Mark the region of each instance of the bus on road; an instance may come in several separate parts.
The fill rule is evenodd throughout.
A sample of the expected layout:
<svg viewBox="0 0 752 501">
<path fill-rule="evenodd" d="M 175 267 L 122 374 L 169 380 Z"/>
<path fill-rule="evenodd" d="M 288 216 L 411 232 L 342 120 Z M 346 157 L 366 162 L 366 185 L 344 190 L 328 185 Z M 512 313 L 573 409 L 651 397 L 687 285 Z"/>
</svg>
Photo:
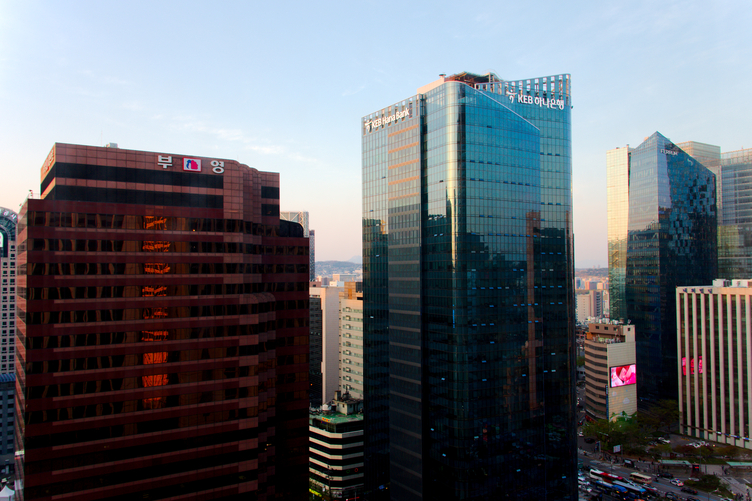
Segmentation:
<svg viewBox="0 0 752 501">
<path fill-rule="evenodd" d="M 637 483 L 646 485 L 650 485 L 653 479 L 652 476 L 637 472 L 630 473 L 630 480 Z"/>
</svg>

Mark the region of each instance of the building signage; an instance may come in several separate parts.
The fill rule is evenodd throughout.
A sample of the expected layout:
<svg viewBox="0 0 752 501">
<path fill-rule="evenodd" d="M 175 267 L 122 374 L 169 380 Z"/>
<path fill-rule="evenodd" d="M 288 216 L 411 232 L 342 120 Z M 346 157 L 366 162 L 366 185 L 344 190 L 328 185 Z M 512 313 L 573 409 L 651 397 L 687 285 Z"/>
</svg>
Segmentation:
<svg viewBox="0 0 752 501">
<path fill-rule="evenodd" d="M 374 119 L 368 120 L 365 124 L 365 128 L 366 132 L 370 132 L 371 130 L 379 127 L 384 126 L 401 119 L 410 117 L 411 115 L 412 108 L 408 108 L 403 111 L 397 112 L 389 116 L 384 116 Z"/>
<path fill-rule="evenodd" d="M 183 170 L 190 171 L 201 172 L 201 160 L 199 159 L 183 158 Z"/>
<path fill-rule="evenodd" d="M 555 99 L 521 94 L 511 93 L 511 92 L 506 95 L 512 103 L 516 101 L 518 103 L 529 104 L 533 104 L 541 107 L 545 107 L 551 109 L 557 108 L 563 110 L 566 102 L 562 99 Z"/>
<path fill-rule="evenodd" d="M 660 153 L 668 155 L 678 156 L 678 152 L 677 151 L 671 150 L 662 149 L 661 148 Z"/>
<path fill-rule="evenodd" d="M 183 158 L 183 171 L 201 172 L 201 159 L 189 158 Z M 158 155 L 157 160 L 157 165 L 165 169 L 172 167 L 173 157 L 166 155 Z M 220 174 L 224 173 L 224 161 L 212 160 L 210 163 L 212 170 L 215 174 Z"/>
</svg>

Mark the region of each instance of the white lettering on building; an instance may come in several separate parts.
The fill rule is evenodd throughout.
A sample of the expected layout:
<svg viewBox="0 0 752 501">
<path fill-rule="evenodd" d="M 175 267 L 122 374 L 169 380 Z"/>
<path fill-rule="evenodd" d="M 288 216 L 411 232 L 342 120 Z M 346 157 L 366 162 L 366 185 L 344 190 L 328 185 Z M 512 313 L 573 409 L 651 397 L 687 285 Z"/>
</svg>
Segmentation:
<svg viewBox="0 0 752 501">
<path fill-rule="evenodd" d="M 165 169 L 173 166 L 173 157 L 166 155 L 158 155 L 157 161 L 157 165 Z M 215 174 L 223 174 L 225 170 L 224 162 L 217 160 L 212 160 L 210 163 L 212 170 Z M 197 169 L 189 169 L 195 171 L 200 172 L 200 165 Z M 200 162 L 197 160 L 192 160 L 195 162 Z"/>
<path fill-rule="evenodd" d="M 507 96 L 512 103 L 515 102 L 525 104 L 533 104 L 541 107 L 545 107 L 551 109 L 557 108 L 563 110 L 566 102 L 562 99 L 558 99 L 534 96 L 522 94 L 508 93 Z"/>
<path fill-rule="evenodd" d="M 678 154 L 678 152 L 677 151 L 662 149 L 659 151 L 663 154 L 677 156 Z"/>
<path fill-rule="evenodd" d="M 157 164 L 165 169 L 172 166 L 172 158 L 173 157 L 169 156 L 158 155 L 158 160 Z"/>
<path fill-rule="evenodd" d="M 410 117 L 412 108 L 407 108 L 407 109 L 395 113 L 395 114 L 388 116 L 384 116 L 377 118 L 369 120 L 364 124 L 366 133 L 370 131 L 379 127 L 384 126 L 401 119 Z"/>
</svg>

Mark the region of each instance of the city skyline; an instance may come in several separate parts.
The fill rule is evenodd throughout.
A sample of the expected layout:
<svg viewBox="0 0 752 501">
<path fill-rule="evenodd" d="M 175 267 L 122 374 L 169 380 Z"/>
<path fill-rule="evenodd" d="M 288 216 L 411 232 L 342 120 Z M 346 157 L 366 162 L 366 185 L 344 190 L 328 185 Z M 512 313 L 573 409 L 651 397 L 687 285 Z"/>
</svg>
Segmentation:
<svg viewBox="0 0 752 501">
<path fill-rule="evenodd" d="M 218 10 L 198 3 L 132 3 L 127 7 L 78 1 L 74 7 L 42 2 L 0 2 L 0 142 L 0 162 L 5 174 L 0 190 L 0 205 L 17 211 L 30 190 L 38 189 L 38 167 L 55 141 L 98 146 L 114 141 L 124 148 L 227 156 L 258 169 L 281 172 L 282 210 L 308 210 L 318 235 L 318 255 L 320 260 L 345 260 L 360 254 L 361 156 L 357 138 L 362 110 L 375 109 L 395 95 L 407 95 L 440 73 L 493 71 L 505 79 L 560 73 L 573 75 L 573 163 L 575 266 L 607 266 L 605 152 L 618 146 L 642 143 L 645 131 L 660 130 L 676 143 L 694 140 L 719 145 L 724 152 L 749 147 L 744 120 L 752 106 L 743 96 L 750 70 L 744 63 L 752 53 L 745 31 L 752 14 L 740 1 L 700 2 L 665 3 L 633 2 L 612 6 L 579 1 L 560 11 L 519 5 L 483 5 L 481 10 L 449 8 L 449 3 L 406 6 L 390 2 L 324 9 L 311 5 L 288 6 L 227 4 Z M 417 68 L 409 55 L 409 47 L 429 47 Z M 499 52 L 499 44 L 520 47 Z"/>
</svg>

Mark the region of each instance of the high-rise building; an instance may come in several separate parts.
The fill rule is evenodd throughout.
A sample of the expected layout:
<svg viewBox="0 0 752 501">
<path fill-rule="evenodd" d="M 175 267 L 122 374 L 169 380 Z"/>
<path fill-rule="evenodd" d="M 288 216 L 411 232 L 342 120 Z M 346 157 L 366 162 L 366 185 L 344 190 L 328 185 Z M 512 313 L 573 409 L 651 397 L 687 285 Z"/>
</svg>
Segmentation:
<svg viewBox="0 0 752 501">
<path fill-rule="evenodd" d="M 625 293 L 626 281 L 626 265 L 629 213 L 629 160 L 632 149 L 628 146 L 624 148 L 617 148 L 607 152 L 607 201 L 608 264 L 610 305 L 610 318 L 625 321 L 627 317 Z"/>
<path fill-rule="evenodd" d="M 419 89 L 416 94 L 364 117 L 362 133 L 363 169 L 363 231 L 366 490 L 373 492 L 389 478 L 392 500 L 571 499 L 575 496 L 574 319 L 571 167 L 570 76 L 564 75 L 506 82 L 493 74 L 479 75 L 463 73 L 441 78 Z"/>
<path fill-rule="evenodd" d="M 609 281 L 612 319 L 630 321 L 635 325 L 638 368 L 641 375 L 637 382 L 640 398 L 650 402 L 663 398 L 676 399 L 676 308 L 674 291 L 678 285 L 689 283 L 710 283 L 716 275 L 717 249 L 716 183 L 713 173 L 657 131 L 636 148 L 620 148 L 608 152 Z"/>
<path fill-rule="evenodd" d="M 752 277 L 752 149 L 742 149 L 721 154 L 719 180 L 716 184 L 720 186 L 719 198 L 718 259 L 718 276 L 725 279 L 732 279 L 740 277 Z"/>
<path fill-rule="evenodd" d="M 309 241 L 310 281 L 315 281 L 315 251 L 314 253 L 315 245 L 315 233 L 313 229 L 309 230 L 309 211 L 281 211 L 280 216 L 281 219 L 298 223 L 304 228 L 304 236 L 309 239 Z"/>
<path fill-rule="evenodd" d="M 680 430 L 682 434 L 748 449 L 752 449 L 752 303 L 752 280 L 720 280 L 713 280 L 712 285 L 680 286 L 675 290 L 678 314 L 676 318 L 679 363 L 675 376 L 679 389 Z"/>
<path fill-rule="evenodd" d="M 0 268 L 2 272 L 2 282 L 0 290 L 0 305 L 1 309 L 0 330 L 0 374 L 14 374 L 15 338 L 16 274 L 16 227 L 18 217 L 16 213 L 8 209 L 0 208 Z"/>
<path fill-rule="evenodd" d="M 28 199 L 19 214 L 18 233 L 17 431 L 16 446 L 18 492 L 23 500 L 170 500 L 305 499 L 307 495 L 308 337 L 308 242 L 300 225 L 279 220 L 279 174 L 255 170 L 231 160 L 56 143 L 42 167 L 41 199 Z"/>
</svg>

